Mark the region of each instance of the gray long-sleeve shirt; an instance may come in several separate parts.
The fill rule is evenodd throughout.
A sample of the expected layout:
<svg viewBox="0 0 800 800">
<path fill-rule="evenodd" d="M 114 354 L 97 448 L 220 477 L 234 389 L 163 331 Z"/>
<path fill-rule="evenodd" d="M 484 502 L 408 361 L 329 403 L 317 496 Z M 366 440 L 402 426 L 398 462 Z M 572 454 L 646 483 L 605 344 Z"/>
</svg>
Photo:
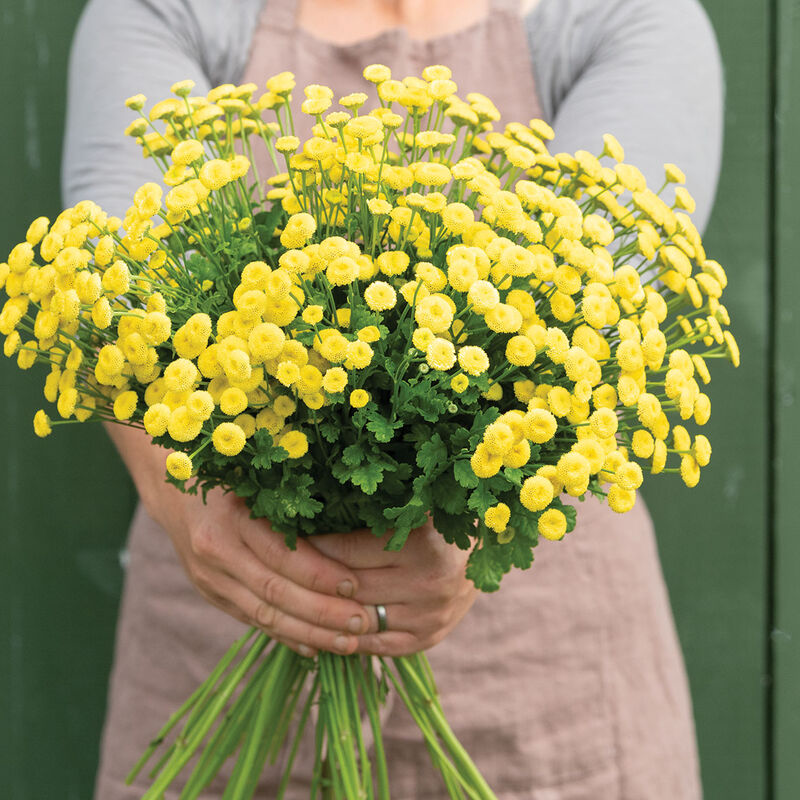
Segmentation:
<svg viewBox="0 0 800 800">
<path fill-rule="evenodd" d="M 694 220 L 702 231 L 710 215 L 720 167 L 722 138 L 723 75 L 716 39 L 699 0 L 542 0 L 524 17 L 531 60 L 544 115 L 557 133 L 550 152 L 597 149 L 605 132 L 613 133 L 626 148 L 626 160 L 640 168 L 651 185 L 661 185 L 664 161 L 677 163 L 687 175 L 687 186 L 698 202 Z M 195 79 L 199 93 L 224 82 L 237 82 L 245 68 L 251 40 L 264 0 L 90 0 L 84 11 L 73 44 L 69 70 L 68 110 L 62 176 L 64 200 L 69 206 L 82 199 L 92 199 L 109 212 L 122 215 L 138 185 L 158 177 L 153 163 L 142 159 L 138 145 L 121 133 L 134 116 L 124 105 L 125 97 L 141 92 L 153 101 L 166 97 L 173 82 L 187 78 Z"/>
</svg>

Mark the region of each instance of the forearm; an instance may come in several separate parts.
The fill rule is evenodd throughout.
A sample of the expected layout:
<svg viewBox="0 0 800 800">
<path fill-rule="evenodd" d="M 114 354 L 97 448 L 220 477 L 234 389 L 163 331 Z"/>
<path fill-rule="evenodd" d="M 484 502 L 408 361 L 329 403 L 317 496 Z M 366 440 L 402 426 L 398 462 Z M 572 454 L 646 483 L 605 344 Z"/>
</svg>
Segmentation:
<svg viewBox="0 0 800 800">
<path fill-rule="evenodd" d="M 163 527 L 170 530 L 185 517 L 187 506 L 199 502 L 198 498 L 183 493 L 166 481 L 165 459 L 166 451 L 154 444 L 145 432 L 128 426 L 111 423 L 104 423 L 104 427 L 119 453 L 134 482 L 138 493 L 148 513 Z"/>
</svg>

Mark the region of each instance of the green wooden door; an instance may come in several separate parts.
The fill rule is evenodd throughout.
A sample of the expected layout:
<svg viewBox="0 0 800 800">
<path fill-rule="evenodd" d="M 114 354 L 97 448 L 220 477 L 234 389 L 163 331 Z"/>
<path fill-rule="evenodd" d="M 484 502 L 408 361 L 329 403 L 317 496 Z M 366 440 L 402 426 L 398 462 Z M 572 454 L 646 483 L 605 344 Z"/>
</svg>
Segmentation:
<svg viewBox="0 0 800 800">
<path fill-rule="evenodd" d="M 765 4 L 736 0 L 704 0 L 719 37 L 726 67 L 727 113 L 725 160 L 715 213 L 706 236 L 707 248 L 727 267 L 733 284 L 726 294 L 744 359 L 740 371 L 722 370 L 712 386 L 714 461 L 693 493 L 676 486 L 678 502 L 667 502 L 658 490 L 648 493 L 693 693 L 705 789 L 708 800 L 790 800 L 800 795 L 800 762 L 795 753 L 800 727 L 800 595 L 793 572 L 800 561 L 800 545 L 791 500 L 800 469 L 798 418 L 792 407 L 797 397 L 800 330 L 791 299 L 800 297 L 793 236 L 797 216 L 793 202 L 800 179 L 800 160 L 794 143 L 800 132 L 800 108 L 793 96 L 800 70 L 792 45 L 800 42 L 800 1 L 780 0 Z M 42 377 L 21 372 L 3 359 L 0 363 L 0 417 L 3 436 L 0 555 L 0 769 L 4 796 L 12 800 L 87 799 L 91 794 L 122 573 L 118 558 L 135 498 L 120 462 L 100 431 L 64 427 L 44 442 L 33 437 L 30 421 Z M 3 179 L 0 195 L 0 255 L 16 242 L 34 215 L 59 212 L 58 180 L 67 50 L 83 0 L 8 0 L 0 13 L 0 93 Z"/>
</svg>

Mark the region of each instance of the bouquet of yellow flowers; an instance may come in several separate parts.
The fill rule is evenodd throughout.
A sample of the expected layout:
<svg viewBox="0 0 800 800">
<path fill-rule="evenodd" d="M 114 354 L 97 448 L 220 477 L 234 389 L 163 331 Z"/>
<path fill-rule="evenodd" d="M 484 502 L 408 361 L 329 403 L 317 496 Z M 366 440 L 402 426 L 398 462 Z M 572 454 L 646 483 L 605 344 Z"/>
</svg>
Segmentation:
<svg viewBox="0 0 800 800">
<path fill-rule="evenodd" d="M 470 551 L 467 574 L 483 591 L 494 591 L 511 567 L 529 568 L 539 536 L 559 540 L 575 526 L 575 511 L 560 495 L 604 497 L 618 513 L 631 509 L 644 472 L 678 472 L 694 487 L 712 452 L 706 436 L 690 434 L 683 422 L 705 425 L 710 415 L 708 359 L 740 359 L 721 298 L 726 272 L 707 256 L 690 216 L 694 203 L 678 166 L 666 164 L 664 185 L 655 193 L 610 133 L 600 154 L 548 152 L 553 130 L 540 119 L 493 128 L 501 116 L 489 98 L 475 93 L 460 99 L 448 68 L 435 65 L 399 82 L 383 65 L 371 65 L 363 73 L 377 87 L 377 105 L 360 91 L 341 98 L 332 112 L 332 90 L 320 85 L 305 86 L 301 110 L 316 120 L 310 140 L 296 138 L 290 103 L 295 84 L 291 72 L 275 75 L 258 98 L 256 85 L 223 85 L 198 98 L 185 80 L 145 115 L 141 94 L 126 101 L 140 115 L 126 130 L 160 168 L 169 191 L 152 182 L 138 189 L 123 221 L 85 200 L 50 220 L 37 218 L 0 270 L 8 299 L 0 313 L 5 353 L 25 369 L 41 361 L 51 366 L 43 391 L 61 419 L 37 411 L 33 429 L 42 437 L 64 421 L 109 420 L 141 428 L 166 449 L 167 478 L 183 491 L 231 490 L 293 544 L 300 535 L 368 527 L 394 550 L 429 519 L 446 540 Z M 264 764 L 289 744 L 284 789 L 312 707 L 317 706 L 314 796 L 388 798 L 389 790 L 380 732 L 379 704 L 390 685 L 409 706 L 452 798 L 494 797 L 446 723 L 424 655 L 388 660 L 324 653 L 307 660 L 255 629 L 232 648 L 206 681 L 164 727 L 133 773 L 164 743 L 146 798 L 158 798 L 192 761 L 181 798 L 196 798 L 230 757 L 238 758 L 224 797 L 251 798 Z M 277 174 L 262 182 L 254 167 L 253 147 L 266 147 Z M 671 204 L 661 197 L 668 185 L 676 185 Z M 371 754 L 362 727 L 372 728 Z"/>
</svg>

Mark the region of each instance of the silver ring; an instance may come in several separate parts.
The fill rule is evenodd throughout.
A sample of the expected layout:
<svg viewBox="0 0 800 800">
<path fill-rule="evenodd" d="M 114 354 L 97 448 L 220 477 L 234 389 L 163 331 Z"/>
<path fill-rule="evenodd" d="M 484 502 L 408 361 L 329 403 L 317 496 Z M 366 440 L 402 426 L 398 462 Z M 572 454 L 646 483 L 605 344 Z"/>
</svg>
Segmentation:
<svg viewBox="0 0 800 800">
<path fill-rule="evenodd" d="M 381 633 L 386 631 L 388 626 L 387 615 L 386 609 L 384 605 L 376 604 L 375 607 L 378 623 L 378 632 Z"/>
</svg>

